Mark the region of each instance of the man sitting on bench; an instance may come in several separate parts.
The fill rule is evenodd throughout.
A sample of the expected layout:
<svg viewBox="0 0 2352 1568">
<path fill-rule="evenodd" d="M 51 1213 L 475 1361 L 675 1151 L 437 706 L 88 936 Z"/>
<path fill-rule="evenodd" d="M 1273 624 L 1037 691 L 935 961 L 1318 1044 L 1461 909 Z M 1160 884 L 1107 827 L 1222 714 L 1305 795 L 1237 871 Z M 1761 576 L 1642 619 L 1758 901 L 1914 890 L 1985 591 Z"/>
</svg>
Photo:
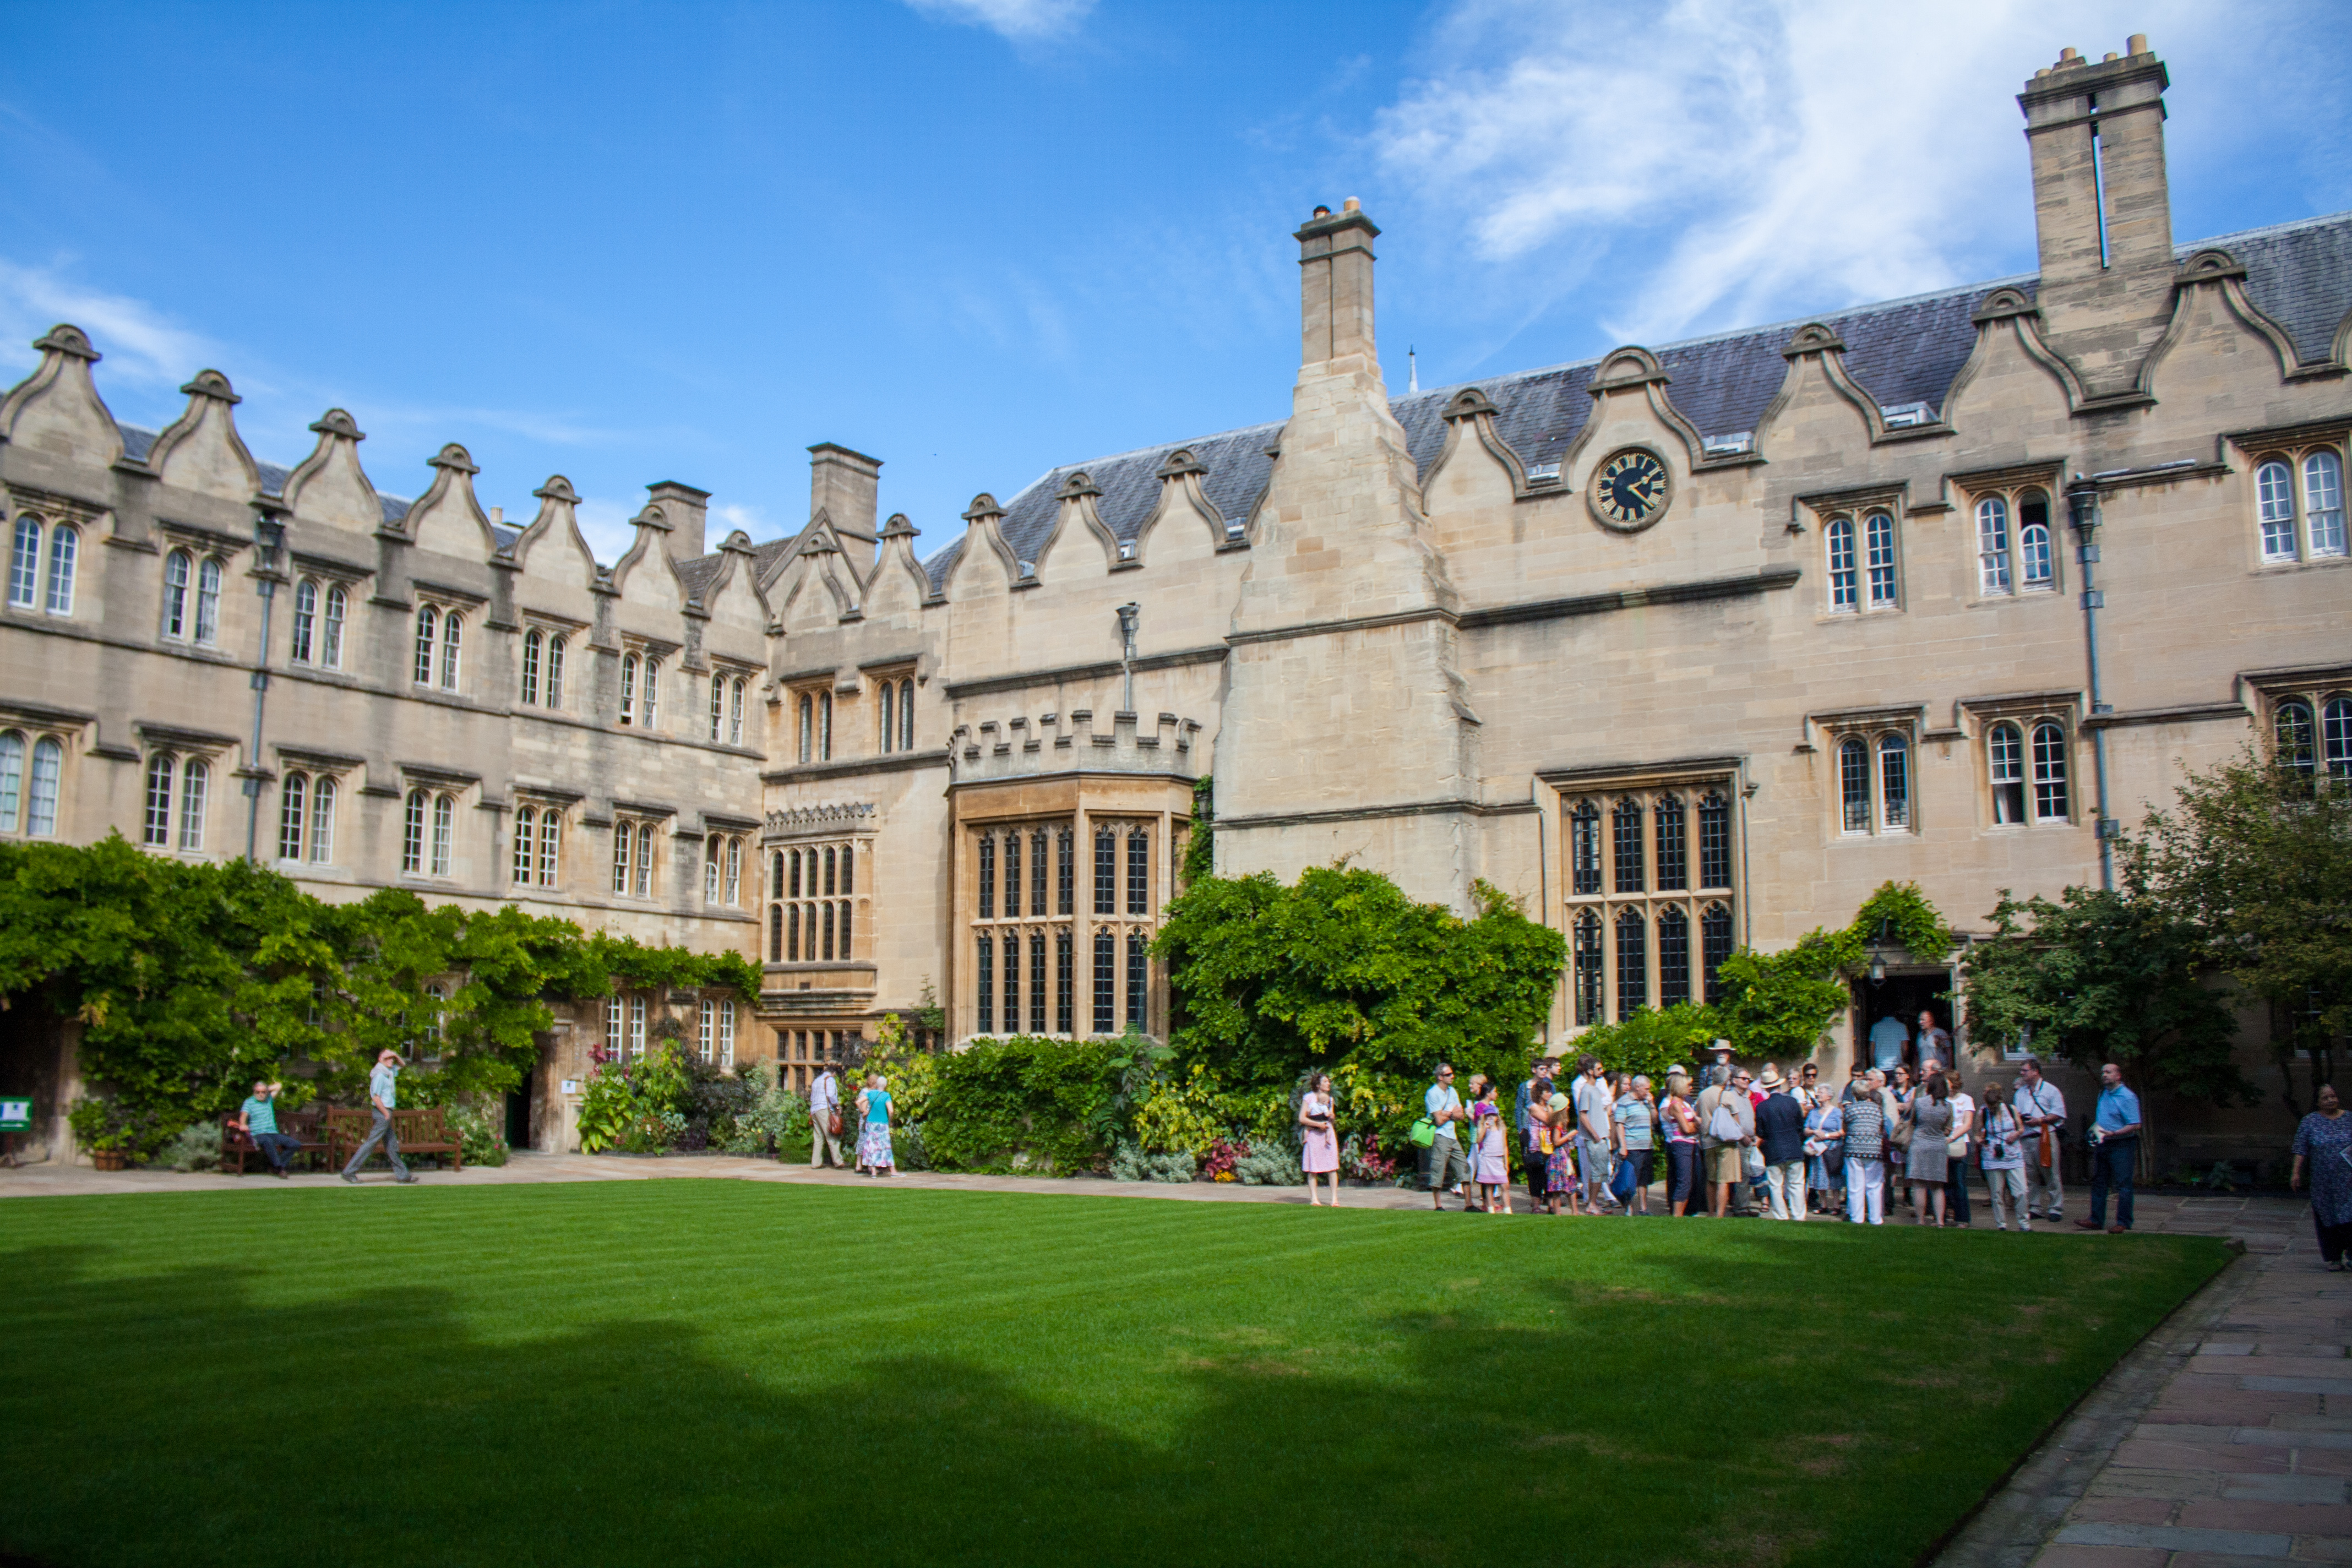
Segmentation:
<svg viewBox="0 0 2352 1568">
<path fill-rule="evenodd" d="M 242 1104 L 236 1125 L 269 1161 L 274 1173 L 282 1180 L 289 1177 L 288 1161 L 301 1148 L 299 1140 L 278 1132 L 273 1100 L 282 1088 L 282 1082 L 256 1081 L 250 1097 Z"/>
</svg>

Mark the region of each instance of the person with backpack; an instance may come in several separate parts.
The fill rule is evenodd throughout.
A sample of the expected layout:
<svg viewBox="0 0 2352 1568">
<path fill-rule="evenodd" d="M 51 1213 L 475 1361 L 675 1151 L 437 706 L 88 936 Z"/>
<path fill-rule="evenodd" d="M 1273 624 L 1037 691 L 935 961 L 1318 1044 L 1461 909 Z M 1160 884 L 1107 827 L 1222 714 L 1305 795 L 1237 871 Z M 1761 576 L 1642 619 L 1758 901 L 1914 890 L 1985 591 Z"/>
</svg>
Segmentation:
<svg viewBox="0 0 2352 1568">
<path fill-rule="evenodd" d="M 1616 1192 L 1625 1205 L 1625 1214 L 1647 1214 L 1647 1193 L 1652 1182 L 1657 1118 L 1651 1080 L 1643 1075 L 1628 1078 L 1612 1109 L 1614 1152 L 1620 1168 Z"/>
<path fill-rule="evenodd" d="M 1700 1124 L 1701 1156 L 1710 1190 L 1712 1217 L 1726 1217 L 1729 1210 L 1733 1187 L 1745 1180 L 1743 1165 L 1744 1151 L 1758 1142 L 1754 1110 L 1749 1098 L 1750 1077 L 1744 1068 L 1732 1068 L 1727 1081 L 1702 1090 L 1696 1108 Z"/>
<path fill-rule="evenodd" d="M 820 1064 L 816 1077 L 808 1092 L 812 1132 L 811 1170 L 822 1169 L 828 1159 L 835 1169 L 845 1165 L 841 1148 L 841 1100 L 838 1081 L 830 1065 Z"/>
</svg>

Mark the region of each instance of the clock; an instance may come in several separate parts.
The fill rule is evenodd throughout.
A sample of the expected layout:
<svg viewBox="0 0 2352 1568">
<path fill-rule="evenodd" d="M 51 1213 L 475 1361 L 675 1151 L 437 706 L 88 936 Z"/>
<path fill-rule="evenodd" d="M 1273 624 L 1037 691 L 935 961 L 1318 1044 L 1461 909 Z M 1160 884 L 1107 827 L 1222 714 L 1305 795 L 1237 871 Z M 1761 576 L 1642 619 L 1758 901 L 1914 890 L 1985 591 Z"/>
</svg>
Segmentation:
<svg viewBox="0 0 2352 1568">
<path fill-rule="evenodd" d="M 1647 448 L 1628 447 L 1611 455 L 1595 469 L 1588 488 L 1588 504 L 1603 525 L 1628 532 L 1647 527 L 1664 513 L 1671 495 L 1670 474 L 1662 460 Z"/>
</svg>

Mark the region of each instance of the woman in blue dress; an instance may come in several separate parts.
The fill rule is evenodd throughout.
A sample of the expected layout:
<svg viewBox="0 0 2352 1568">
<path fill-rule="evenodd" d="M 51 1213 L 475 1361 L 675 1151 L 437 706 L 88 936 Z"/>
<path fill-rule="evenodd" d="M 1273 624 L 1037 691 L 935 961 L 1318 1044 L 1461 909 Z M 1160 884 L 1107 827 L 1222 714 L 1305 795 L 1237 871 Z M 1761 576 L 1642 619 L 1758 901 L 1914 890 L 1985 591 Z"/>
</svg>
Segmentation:
<svg viewBox="0 0 2352 1568">
<path fill-rule="evenodd" d="M 2316 1110 L 2304 1118 L 2294 1139 L 2291 1187 L 2300 1191 L 2308 1174 L 2315 1226 L 2326 1268 L 2336 1272 L 2344 1270 L 2347 1242 L 2352 1242 L 2352 1116 L 2346 1115 L 2333 1085 L 2321 1085 L 2315 1092 Z"/>
<path fill-rule="evenodd" d="M 856 1155 L 859 1171 L 876 1176 L 894 1175 L 895 1161 L 891 1132 L 892 1100 L 881 1073 L 872 1073 L 857 1099 L 863 1119 Z"/>
</svg>

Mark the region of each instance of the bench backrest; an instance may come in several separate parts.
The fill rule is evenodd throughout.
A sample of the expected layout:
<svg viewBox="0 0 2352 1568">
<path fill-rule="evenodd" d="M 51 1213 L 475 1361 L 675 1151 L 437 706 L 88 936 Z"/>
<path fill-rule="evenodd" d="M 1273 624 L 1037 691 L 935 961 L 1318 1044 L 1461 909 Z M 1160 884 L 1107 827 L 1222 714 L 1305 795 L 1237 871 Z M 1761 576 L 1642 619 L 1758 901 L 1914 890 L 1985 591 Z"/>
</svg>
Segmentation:
<svg viewBox="0 0 2352 1568">
<path fill-rule="evenodd" d="M 394 1135 L 404 1143 L 427 1143 L 454 1142 L 446 1131 L 446 1111 L 440 1107 L 396 1108 L 392 1113 Z M 339 1108 L 327 1110 L 330 1136 L 355 1146 L 364 1140 L 373 1122 L 373 1109 Z"/>
</svg>

